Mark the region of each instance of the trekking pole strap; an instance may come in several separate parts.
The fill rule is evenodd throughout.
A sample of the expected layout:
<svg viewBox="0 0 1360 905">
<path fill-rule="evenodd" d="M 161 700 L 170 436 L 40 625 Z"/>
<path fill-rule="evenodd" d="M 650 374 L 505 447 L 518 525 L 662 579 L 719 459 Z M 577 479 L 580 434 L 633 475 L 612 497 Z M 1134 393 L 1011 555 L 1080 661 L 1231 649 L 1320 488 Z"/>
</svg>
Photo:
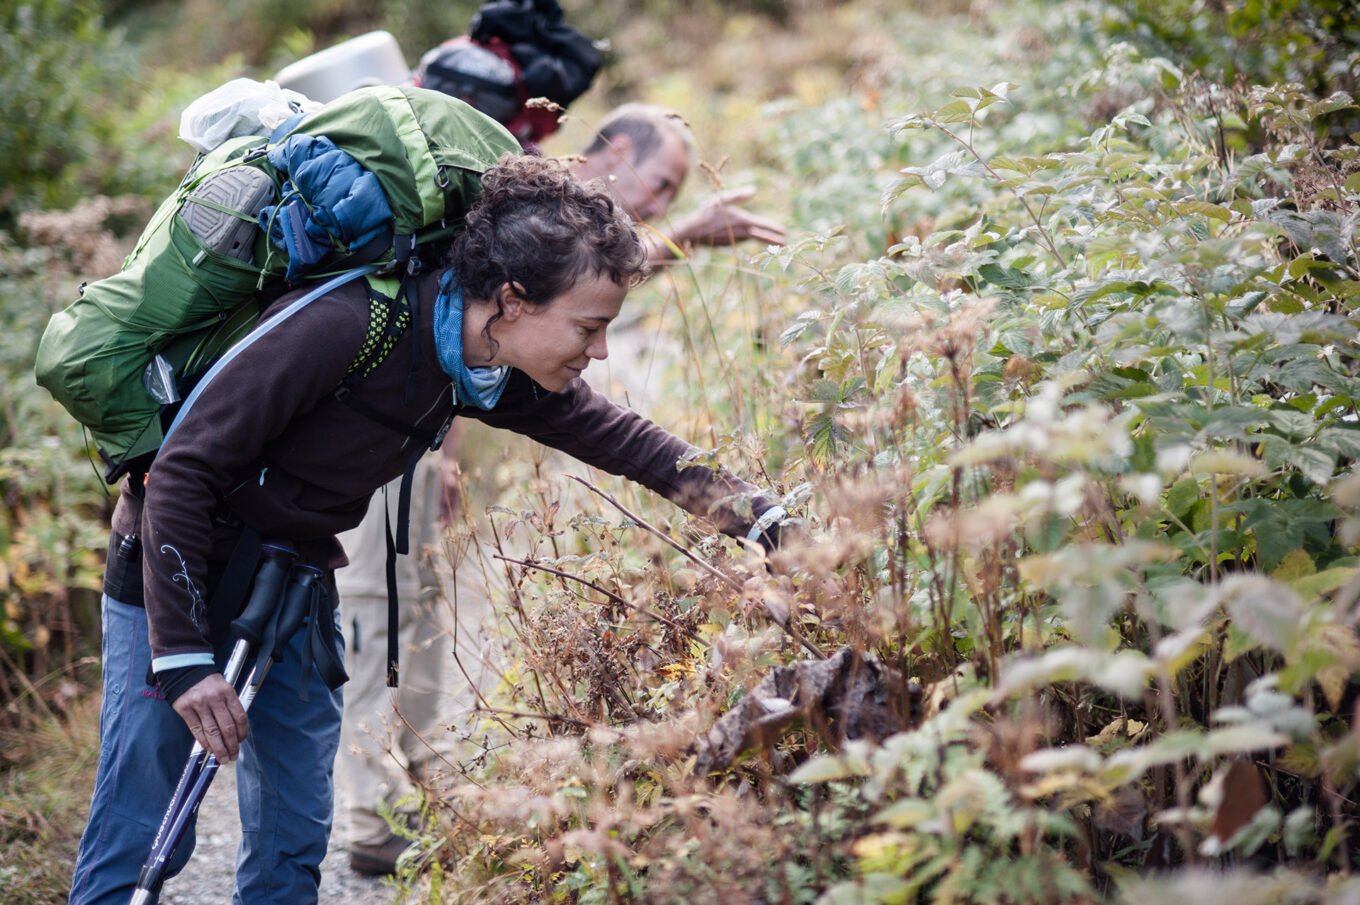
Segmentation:
<svg viewBox="0 0 1360 905">
<path fill-rule="evenodd" d="M 311 671 L 307 666 L 313 666 L 329 690 L 335 690 L 350 679 L 344 668 L 342 655 L 337 649 L 337 633 L 332 602 L 324 582 L 318 581 L 311 586 L 309 614 L 310 623 L 304 649 L 304 671 L 302 685 L 304 692 Z"/>
<path fill-rule="evenodd" d="M 317 583 L 324 579 L 325 573 L 316 567 L 304 565 L 296 568 L 294 577 L 285 594 L 284 603 L 277 621 L 277 637 L 284 643 L 296 632 L 308 615 L 312 606 L 312 596 Z M 283 655 L 281 646 L 270 652 L 275 661 L 281 660 Z"/>
</svg>

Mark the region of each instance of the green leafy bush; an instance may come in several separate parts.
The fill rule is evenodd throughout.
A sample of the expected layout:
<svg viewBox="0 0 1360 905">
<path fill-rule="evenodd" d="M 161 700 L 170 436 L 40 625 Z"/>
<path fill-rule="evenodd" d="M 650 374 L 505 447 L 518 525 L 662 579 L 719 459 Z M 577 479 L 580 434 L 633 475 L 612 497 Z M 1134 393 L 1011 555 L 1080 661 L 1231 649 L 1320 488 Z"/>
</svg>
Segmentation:
<svg viewBox="0 0 1360 905">
<path fill-rule="evenodd" d="M 98 594 L 111 497 L 95 469 L 80 428 L 51 398 L 37 388 L 31 375 L 37 342 L 50 314 L 70 301 L 82 275 L 116 271 L 123 247 L 108 231 L 108 221 L 145 217 L 150 207 L 133 199 L 98 198 L 62 214 L 27 214 L 22 221 L 35 246 L 21 250 L 0 233 L 0 296 L 7 301 L 0 313 L 0 373 L 0 491 L 7 503 L 0 515 L 0 664 L 0 698 L 6 705 L 5 728 L 21 722 L 29 707 L 14 707 L 16 701 L 70 695 L 61 688 L 74 679 L 88 680 L 89 673 L 78 669 L 98 644 Z"/>
<path fill-rule="evenodd" d="M 1145 0 L 1116 0 L 1108 5 L 1093 7 L 1102 28 L 1116 38 L 1126 38 L 1139 44 L 1147 54 L 1168 57 L 1187 69 L 1201 71 L 1218 82 L 1231 83 L 1239 76 L 1251 83 L 1299 82 L 1321 97 L 1338 90 L 1356 91 L 1355 61 L 1360 51 L 1360 9 L 1344 0 L 1262 0 L 1245 3 L 1205 3 L 1176 0 L 1152 3 Z"/>
<path fill-rule="evenodd" d="M 0 144 L 0 229 L 12 226 L 16 211 L 38 207 L 62 207 L 74 202 L 81 188 L 71 185 L 72 173 L 101 150 L 97 113 L 108 86 L 128 77 L 130 57 L 116 36 L 105 31 L 97 4 L 86 0 L 37 0 L 6 4 L 0 16 L 0 57 L 9 62 L 0 70 L 0 116 L 6 124 Z"/>
<path fill-rule="evenodd" d="M 1360 184 L 1354 147 L 1330 138 L 1329 124 L 1354 112 L 1352 98 L 1288 85 L 1218 84 L 1103 35 L 1089 18 L 1073 34 L 1071 8 L 1021 6 L 957 31 L 904 14 L 884 25 L 904 49 L 882 60 L 877 104 L 918 103 L 876 133 L 875 106 L 853 97 L 810 109 L 777 108 L 777 144 L 803 237 L 757 256 L 758 276 L 700 258 L 682 278 L 647 290 L 681 337 L 668 400 L 725 463 L 781 467 L 771 478 L 812 520 L 816 545 L 779 557 L 779 575 L 711 538 L 693 545 L 698 567 L 609 516 L 563 526 L 552 494 L 512 509 L 534 552 L 510 573 L 516 604 L 504 614 L 513 665 L 497 698 L 529 724 L 488 712 L 485 728 L 520 740 L 471 762 L 479 785 L 455 785 L 433 803 L 446 829 L 431 835 L 427 860 L 443 859 L 428 894 L 437 901 L 455 870 L 466 901 L 1050 902 L 1193 897 L 1206 881 L 1191 864 L 1239 871 L 1214 880 L 1252 902 L 1346 902 L 1355 849 L 1348 804 L 1360 783 L 1355 717 L 1360 585 L 1356 317 Z M 885 663 L 922 685 L 921 713 L 904 732 L 855 738 L 844 702 L 792 694 L 758 699 L 792 721 L 741 738 L 749 757 L 702 776 L 719 713 L 734 713 L 771 668 L 848 643 Z M 937 83 L 964 70 L 990 80 L 954 89 Z M 671 516 L 643 502 L 631 510 L 658 526 Z"/>
<path fill-rule="evenodd" d="M 484 693 L 464 757 L 431 792 L 412 884 L 426 901 L 869 902 L 1350 902 L 1357 895 L 1353 800 L 1360 786 L 1358 603 L 1360 599 L 1360 362 L 1357 355 L 1359 153 L 1341 134 L 1357 108 L 1345 89 L 1349 13 L 1318 4 L 974 4 L 965 16 L 865 2 L 829 13 L 790 5 L 789 31 L 769 34 L 734 16 L 723 58 L 748 63 L 770 41 L 789 53 L 760 74 L 789 97 L 757 110 L 732 99 L 743 73 L 704 72 L 716 147 L 707 176 L 715 188 L 760 173 L 764 199 L 784 198 L 796 232 L 788 248 L 704 252 L 661 274 L 630 301 L 641 324 L 615 358 L 642 355 L 647 413 L 709 448 L 692 467 L 718 462 L 771 485 L 806 522 L 813 543 L 766 560 L 633 491 L 593 475 L 594 494 L 537 452 L 482 438 L 467 471 L 500 497 L 448 536 L 449 559 L 485 572 L 496 591 L 503 680 Z M 78 439 L 18 389 L 5 403 L 12 515 L 6 563 L 70 594 L 97 574 L 97 485 L 78 478 Z M 4 247 L 7 297 L 42 298 L 12 314 L 38 320 L 74 252 Z M 28 616 L 10 620 L 3 651 L 32 656 Z M 11 579 L 7 608 L 28 615 L 42 600 Z M 844 80 L 827 89 L 820 53 L 844 64 Z M 853 663 L 837 683 L 815 684 L 816 667 Z M 1298 41 L 1321 27 L 1329 37 L 1320 56 Z M 67 216 L 118 217 L 114 206 Z"/>
</svg>

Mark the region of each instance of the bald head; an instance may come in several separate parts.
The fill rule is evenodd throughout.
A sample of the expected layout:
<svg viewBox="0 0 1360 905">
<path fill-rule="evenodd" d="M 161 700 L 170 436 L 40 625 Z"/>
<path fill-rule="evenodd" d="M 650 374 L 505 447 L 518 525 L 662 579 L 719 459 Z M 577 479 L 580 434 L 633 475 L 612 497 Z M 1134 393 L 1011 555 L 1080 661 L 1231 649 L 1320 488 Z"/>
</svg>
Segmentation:
<svg viewBox="0 0 1360 905">
<path fill-rule="evenodd" d="M 598 127 L 593 141 L 582 153 L 587 156 L 598 154 L 621 136 L 626 136 L 640 155 L 644 157 L 651 155 L 661 146 L 665 137 L 669 135 L 679 139 L 688 155 L 692 148 L 692 135 L 679 114 L 656 105 L 637 103 L 627 103 L 616 108 L 605 116 Z"/>
<path fill-rule="evenodd" d="M 605 181 L 617 201 L 639 222 L 663 217 L 681 188 L 689 167 L 692 143 L 688 129 L 678 115 L 657 106 L 631 103 L 615 109 L 601 123 L 594 139 L 584 152 L 584 159 L 576 167 L 577 176 L 586 180 L 599 178 Z"/>
</svg>

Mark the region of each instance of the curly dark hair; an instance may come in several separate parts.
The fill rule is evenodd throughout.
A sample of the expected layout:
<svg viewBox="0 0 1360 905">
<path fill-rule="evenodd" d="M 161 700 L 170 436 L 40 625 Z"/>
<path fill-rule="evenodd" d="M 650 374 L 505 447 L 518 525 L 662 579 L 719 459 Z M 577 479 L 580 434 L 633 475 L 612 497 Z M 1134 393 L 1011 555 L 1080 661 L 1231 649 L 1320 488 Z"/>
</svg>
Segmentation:
<svg viewBox="0 0 1360 905">
<path fill-rule="evenodd" d="M 450 256 L 467 299 L 481 301 L 495 298 L 498 289 L 507 282 L 519 284 L 529 305 L 546 305 L 573 286 L 582 276 L 607 274 L 616 285 L 632 287 L 648 275 L 647 254 L 626 213 L 616 205 L 604 185 L 579 183 L 564 164 L 551 158 L 507 155 L 482 175 L 482 193 L 467 215 L 465 231 L 455 239 Z M 485 336 L 490 339 L 490 325 L 502 315 L 499 311 L 486 324 Z"/>
</svg>

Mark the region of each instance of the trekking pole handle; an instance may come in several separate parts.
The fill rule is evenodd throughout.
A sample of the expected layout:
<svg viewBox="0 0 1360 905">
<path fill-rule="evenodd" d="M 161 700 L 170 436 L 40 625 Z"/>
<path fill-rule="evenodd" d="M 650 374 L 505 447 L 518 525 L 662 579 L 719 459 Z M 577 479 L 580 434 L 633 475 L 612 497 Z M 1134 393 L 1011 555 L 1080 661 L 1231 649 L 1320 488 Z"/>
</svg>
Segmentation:
<svg viewBox="0 0 1360 905">
<path fill-rule="evenodd" d="M 252 593 L 242 613 L 230 624 L 235 637 L 253 647 L 259 644 L 269 621 L 278 608 L 289 573 L 296 556 L 296 550 L 284 544 L 265 543 L 262 550 L 262 562 L 255 578 Z"/>
<path fill-rule="evenodd" d="M 311 609 L 311 596 L 314 585 L 327 574 L 321 569 L 308 565 L 301 565 L 294 569 L 292 580 L 286 589 L 277 627 L 278 642 L 271 656 L 274 661 L 282 660 L 286 644 L 308 615 Z"/>
<path fill-rule="evenodd" d="M 303 565 L 294 569 L 291 581 L 285 591 L 283 605 L 279 613 L 276 628 L 276 642 L 268 659 L 263 662 L 257 662 L 243 685 L 240 697 L 243 709 L 248 711 L 274 662 L 281 661 L 290 638 L 297 630 L 311 609 L 311 590 L 316 581 L 325 576 L 323 571 L 311 566 Z"/>
</svg>

